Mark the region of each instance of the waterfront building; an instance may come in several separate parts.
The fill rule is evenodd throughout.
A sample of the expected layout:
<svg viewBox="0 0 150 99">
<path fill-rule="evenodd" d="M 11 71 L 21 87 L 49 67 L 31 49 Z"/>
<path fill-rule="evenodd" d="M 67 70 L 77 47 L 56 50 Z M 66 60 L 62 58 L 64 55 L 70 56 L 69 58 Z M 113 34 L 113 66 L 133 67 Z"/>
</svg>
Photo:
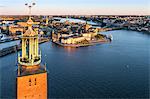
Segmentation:
<svg viewBox="0 0 150 99">
<path fill-rule="evenodd" d="M 52 37 L 52 41 L 55 42 L 59 42 L 65 44 L 75 44 L 82 41 L 86 40 L 88 41 L 92 40 L 92 38 L 96 36 L 98 32 L 98 29 L 93 27 L 90 25 L 86 23 L 87 24 L 81 24 L 77 25 L 79 24 L 65 23 L 67 22 L 65 20 L 64 25 L 61 29 L 59 28 L 57 28 L 57 32 L 54 32 L 53 30 Z M 65 25 L 67 24 L 67 26 Z"/>
<path fill-rule="evenodd" d="M 27 27 L 27 23 L 25 22 L 17 22 L 18 25 L 23 27 Z"/>
<path fill-rule="evenodd" d="M 17 34 L 21 35 L 24 31 L 24 28 L 18 25 L 10 25 L 9 27 L 9 31 L 11 35 L 19 35 Z"/>
<path fill-rule="evenodd" d="M 26 32 L 22 34 L 22 51 L 21 55 L 18 55 L 18 66 L 17 83 L 17 99 L 47 99 L 47 75 L 46 66 L 41 65 L 41 54 L 39 50 L 38 39 L 38 32 L 35 32 L 32 28 L 32 26 L 34 23 L 30 17 L 27 23 L 28 28 Z"/>
<path fill-rule="evenodd" d="M 86 39 L 82 36 L 74 36 L 70 37 L 65 37 L 61 38 L 61 43 L 66 44 L 76 44 L 76 43 L 84 40 Z"/>
</svg>

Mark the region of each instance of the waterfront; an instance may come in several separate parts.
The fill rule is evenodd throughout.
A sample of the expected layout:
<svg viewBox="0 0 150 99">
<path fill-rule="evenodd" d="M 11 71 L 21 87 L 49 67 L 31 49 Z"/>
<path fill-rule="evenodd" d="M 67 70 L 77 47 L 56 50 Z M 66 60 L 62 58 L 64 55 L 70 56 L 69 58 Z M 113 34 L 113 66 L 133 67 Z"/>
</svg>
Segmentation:
<svg viewBox="0 0 150 99">
<path fill-rule="evenodd" d="M 41 63 L 46 63 L 48 71 L 48 80 L 49 85 L 48 90 L 48 94 L 50 98 L 106 98 L 111 97 L 115 98 L 116 97 L 120 98 L 121 97 L 128 98 L 132 97 L 136 98 L 141 97 L 139 98 L 144 98 L 149 96 L 149 60 L 150 36 L 141 32 L 130 31 L 120 30 L 112 31 L 104 32 L 104 34 L 112 34 L 114 38 L 113 42 L 106 44 L 100 44 L 92 46 L 87 47 L 75 48 L 64 48 L 56 45 L 50 42 L 47 42 L 40 45 L 42 52 L 42 58 L 43 62 Z M 0 58 L 0 64 L 0 73 L 1 71 L 0 80 L 0 97 L 4 98 L 8 98 L 15 97 L 16 75 L 17 53 L 13 53 L 11 54 Z"/>
</svg>

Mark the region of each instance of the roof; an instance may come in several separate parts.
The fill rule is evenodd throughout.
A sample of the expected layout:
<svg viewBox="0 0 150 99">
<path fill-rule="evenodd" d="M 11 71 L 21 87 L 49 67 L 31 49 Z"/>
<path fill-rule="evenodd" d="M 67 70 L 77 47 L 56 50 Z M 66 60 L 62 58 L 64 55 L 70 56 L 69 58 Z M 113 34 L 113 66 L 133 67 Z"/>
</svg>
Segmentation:
<svg viewBox="0 0 150 99">
<path fill-rule="evenodd" d="M 28 30 L 22 35 L 25 36 L 34 36 L 38 34 L 34 32 L 32 28 L 33 27 L 28 27 Z"/>
<path fill-rule="evenodd" d="M 22 35 L 25 36 L 33 36 L 37 35 L 37 33 L 33 31 L 32 26 L 34 23 L 31 18 L 31 16 L 27 22 L 28 26 L 28 30 Z"/>
</svg>

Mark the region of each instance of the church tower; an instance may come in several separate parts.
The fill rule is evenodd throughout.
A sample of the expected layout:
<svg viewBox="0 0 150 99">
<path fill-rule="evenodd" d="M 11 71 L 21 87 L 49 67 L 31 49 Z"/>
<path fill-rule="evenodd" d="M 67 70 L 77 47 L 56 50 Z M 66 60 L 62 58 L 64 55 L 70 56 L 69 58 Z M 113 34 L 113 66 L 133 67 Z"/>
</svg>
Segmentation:
<svg viewBox="0 0 150 99">
<path fill-rule="evenodd" d="M 49 23 L 49 19 L 47 15 L 46 17 L 46 25 L 50 24 Z"/>
<path fill-rule="evenodd" d="M 31 18 L 30 16 L 27 22 L 28 28 L 26 32 L 22 34 L 22 51 L 20 56 L 18 53 L 18 67 L 17 84 L 17 99 L 47 99 L 47 75 L 46 66 L 43 66 L 39 63 L 41 63 L 41 54 L 39 50 L 38 37 L 38 33 L 34 31 L 32 26 L 34 23 Z"/>
<path fill-rule="evenodd" d="M 86 33 L 91 26 L 87 23 L 87 22 L 86 20 L 86 22 L 85 27 Z"/>
</svg>

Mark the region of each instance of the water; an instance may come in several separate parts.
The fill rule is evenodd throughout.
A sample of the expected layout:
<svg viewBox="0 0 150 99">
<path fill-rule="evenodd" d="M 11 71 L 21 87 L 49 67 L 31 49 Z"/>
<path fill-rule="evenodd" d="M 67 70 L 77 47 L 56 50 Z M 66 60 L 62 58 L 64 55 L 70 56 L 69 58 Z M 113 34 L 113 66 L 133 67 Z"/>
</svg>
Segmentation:
<svg viewBox="0 0 150 99">
<path fill-rule="evenodd" d="M 11 47 L 17 45 L 21 44 L 20 43 L 20 40 L 15 40 L 17 41 L 13 41 L 2 43 L 0 43 L 0 50 L 4 49 L 5 48 Z"/>
<path fill-rule="evenodd" d="M 149 67 L 150 57 L 149 59 L 150 53 L 149 51 L 150 47 L 150 36 L 145 34 L 141 32 L 130 31 L 120 30 L 115 31 L 103 32 L 105 34 L 112 34 L 114 39 L 112 43 L 104 44 L 100 44 L 92 46 L 87 47 L 75 48 L 64 48 L 56 45 L 50 42 L 47 42 L 40 45 L 42 52 L 42 62 L 47 64 L 48 74 L 48 94 L 49 98 L 148 98 L 149 94 Z M 1 58 L 0 59 L 0 72 L 1 76 L 0 83 L 0 97 L 7 98 L 11 98 L 16 96 L 15 93 L 16 93 L 15 89 L 16 73 L 17 53 L 14 53 Z"/>
<path fill-rule="evenodd" d="M 53 19 L 60 19 L 60 22 L 64 22 L 68 20 L 70 22 L 76 22 L 79 23 L 77 22 L 86 23 L 86 21 L 84 20 L 78 19 L 68 18 L 64 18 L 56 17 Z M 97 25 L 97 23 L 91 21 L 87 21 L 88 24 L 93 25 Z"/>
</svg>

